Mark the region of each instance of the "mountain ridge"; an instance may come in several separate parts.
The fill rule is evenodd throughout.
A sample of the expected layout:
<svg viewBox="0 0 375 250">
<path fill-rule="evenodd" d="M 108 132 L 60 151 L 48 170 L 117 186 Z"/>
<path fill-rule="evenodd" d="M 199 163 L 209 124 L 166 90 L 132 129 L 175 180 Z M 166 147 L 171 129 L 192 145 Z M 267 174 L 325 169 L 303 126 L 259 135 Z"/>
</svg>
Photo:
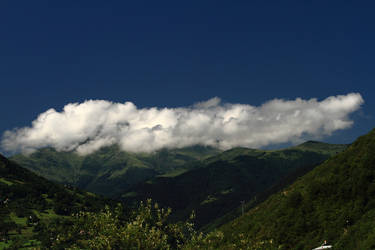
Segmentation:
<svg viewBox="0 0 375 250">
<path fill-rule="evenodd" d="M 188 147 L 181 149 L 160 150 L 151 154 L 143 153 L 136 154 L 122 151 L 117 144 L 109 147 L 105 147 L 92 154 L 81 156 L 74 152 L 59 152 L 52 148 L 47 148 L 41 149 L 27 156 L 20 154 L 10 158 L 26 168 L 53 181 L 73 185 L 83 189 L 105 195 L 109 195 L 113 196 L 125 189 L 140 182 L 145 181 L 157 175 L 161 175 L 169 173 L 181 172 L 194 167 L 194 162 L 203 158 L 219 153 L 219 150 L 211 147 L 199 146 Z"/>
<path fill-rule="evenodd" d="M 323 144 L 327 151 L 314 149 L 310 150 L 306 146 L 302 149 L 298 146 L 280 150 L 264 150 L 241 148 L 231 149 L 201 161 L 196 168 L 176 176 L 164 177 L 156 177 L 149 181 L 141 183 L 134 188 L 128 190 L 121 196 L 126 202 L 151 198 L 164 206 L 171 207 L 174 213 L 171 217 L 181 221 L 188 217 L 192 210 L 196 211 L 198 227 L 204 226 L 233 209 L 237 208 L 242 200 L 249 201 L 257 194 L 270 188 L 283 178 L 300 168 L 310 168 L 322 162 L 337 152 L 345 149 L 347 145 L 337 145 Z"/>
</svg>

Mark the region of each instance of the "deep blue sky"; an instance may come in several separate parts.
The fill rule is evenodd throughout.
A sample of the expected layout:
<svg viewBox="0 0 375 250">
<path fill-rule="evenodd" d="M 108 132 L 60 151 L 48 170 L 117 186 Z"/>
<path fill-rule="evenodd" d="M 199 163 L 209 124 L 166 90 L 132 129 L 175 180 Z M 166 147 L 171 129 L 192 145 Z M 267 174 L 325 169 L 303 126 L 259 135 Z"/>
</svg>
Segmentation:
<svg viewBox="0 0 375 250">
<path fill-rule="evenodd" d="M 308 98 L 316 97 L 320 99 L 333 95 L 361 92 L 365 102 L 362 110 L 354 115 L 355 126 L 345 132 L 338 132 L 326 141 L 342 143 L 350 142 L 374 126 L 375 94 L 375 72 L 374 68 L 375 48 L 375 18 L 373 5 L 354 1 L 293 1 L 78 1 L 13 1 L 1 0 L 0 5 L 0 81 L 1 87 L 0 110 L 1 119 L 0 133 L 7 129 L 29 125 L 39 114 L 50 108 L 60 109 L 69 102 L 79 102 L 88 99 L 103 99 L 120 102 L 131 101 L 140 107 L 158 106 L 165 107 L 185 106 L 217 96 L 228 102 L 258 105 L 273 98 L 293 99 L 297 97 Z"/>
</svg>

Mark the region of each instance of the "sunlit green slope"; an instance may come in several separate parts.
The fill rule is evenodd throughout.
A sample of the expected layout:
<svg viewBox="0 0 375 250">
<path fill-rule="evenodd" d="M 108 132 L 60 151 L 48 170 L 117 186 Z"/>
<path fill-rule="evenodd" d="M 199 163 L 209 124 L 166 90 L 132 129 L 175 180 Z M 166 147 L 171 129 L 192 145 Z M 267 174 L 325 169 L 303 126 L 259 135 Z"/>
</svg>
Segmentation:
<svg viewBox="0 0 375 250">
<path fill-rule="evenodd" d="M 81 156 L 73 152 L 59 152 L 51 148 L 41 149 L 30 155 L 16 155 L 10 158 L 28 169 L 50 180 L 71 185 L 97 193 L 109 196 L 115 196 L 124 190 L 158 175 L 176 175 L 194 167 L 194 162 L 219 153 L 220 151 L 211 147 L 197 146 L 180 149 L 165 149 L 152 153 L 130 153 L 122 151 L 118 146 L 114 146 L 106 147 L 86 156 Z"/>
<path fill-rule="evenodd" d="M 220 246 L 224 249 L 235 248 L 247 246 L 251 249 L 311 249 L 318 246 L 325 240 L 336 249 L 375 249 L 375 129 L 368 134 L 361 137 L 346 150 L 325 162 L 280 192 L 271 196 L 268 200 L 257 206 L 244 215 L 220 228 L 224 233 L 226 245 Z"/>
</svg>

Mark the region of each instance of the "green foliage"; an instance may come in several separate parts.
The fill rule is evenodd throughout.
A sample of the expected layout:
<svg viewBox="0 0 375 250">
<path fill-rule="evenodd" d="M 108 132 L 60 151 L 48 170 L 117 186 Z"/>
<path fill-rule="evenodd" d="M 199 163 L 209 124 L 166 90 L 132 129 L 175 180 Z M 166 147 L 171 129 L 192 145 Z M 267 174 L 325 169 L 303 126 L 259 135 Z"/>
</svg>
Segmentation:
<svg viewBox="0 0 375 250">
<path fill-rule="evenodd" d="M 224 234 L 224 244 L 220 247 L 224 249 L 234 245 L 238 246 L 243 241 L 242 247 L 253 249 L 264 249 L 263 243 L 268 243 L 272 249 L 311 249 L 320 245 L 324 240 L 333 245 L 334 249 L 375 249 L 375 243 L 374 239 L 375 233 L 375 153 L 375 129 L 367 135 L 361 137 L 346 150 L 323 163 L 291 185 L 254 208 L 241 217 L 221 227 Z"/>
<path fill-rule="evenodd" d="M 193 213 L 189 220 L 183 223 L 178 223 L 172 224 L 167 222 L 168 216 L 172 213 L 170 209 L 160 208 L 157 203 L 152 203 L 150 199 L 145 202 L 141 202 L 138 208 L 130 212 L 128 216 L 124 217 L 122 207 L 118 206 L 113 212 L 108 207 L 100 213 L 84 212 L 80 212 L 74 215 L 68 220 L 62 221 L 60 220 L 50 224 L 43 229 L 39 235 L 43 247 L 50 249 L 60 249 L 64 248 L 75 249 L 182 249 L 215 249 L 215 244 L 221 240 L 223 236 L 221 232 L 215 232 L 205 236 L 201 233 L 195 231 L 191 220 L 194 219 Z"/>
<path fill-rule="evenodd" d="M 52 218 L 58 217 L 62 218 L 75 212 L 88 210 L 95 211 L 99 210 L 104 207 L 104 204 L 110 202 L 97 196 L 90 195 L 75 188 L 58 185 L 38 176 L 0 155 L 0 173 L 2 181 L 0 183 L 0 241 L 2 245 L 15 249 L 19 249 L 19 246 L 27 244 L 38 244 L 29 240 L 34 238 L 33 230 L 36 232 L 40 223 L 48 224 Z"/>
</svg>

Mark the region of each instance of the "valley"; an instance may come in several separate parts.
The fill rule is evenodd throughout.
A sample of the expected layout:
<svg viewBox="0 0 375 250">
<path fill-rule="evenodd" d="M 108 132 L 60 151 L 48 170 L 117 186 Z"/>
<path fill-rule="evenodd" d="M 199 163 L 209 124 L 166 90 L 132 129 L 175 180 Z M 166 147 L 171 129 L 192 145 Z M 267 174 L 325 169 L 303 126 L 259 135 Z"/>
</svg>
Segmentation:
<svg viewBox="0 0 375 250">
<path fill-rule="evenodd" d="M 43 236 L 54 230 L 53 237 L 66 237 L 57 246 L 73 244 L 80 247 L 98 243 L 82 236 L 83 241 L 72 240 L 75 234 L 79 234 L 78 225 L 94 229 L 92 222 L 117 225 L 118 230 L 130 230 L 119 226 L 125 223 L 133 223 L 143 216 L 149 217 L 152 227 L 167 238 L 186 242 L 179 247 L 161 240 L 161 244 L 183 249 L 231 249 L 235 248 L 262 249 L 289 249 L 312 248 L 324 240 L 342 248 L 347 245 L 369 249 L 375 246 L 373 241 L 371 220 L 374 208 L 373 180 L 375 129 L 350 145 L 329 144 L 313 141 L 280 150 L 263 150 L 240 148 L 223 151 L 198 146 L 184 149 L 164 150 L 150 155 L 146 154 L 132 155 L 112 147 L 103 149 L 84 157 L 71 152 L 58 152 L 52 149 L 42 149 L 35 153 L 27 156 L 16 155 L 9 160 L 1 158 L 1 174 L 0 184 L 3 200 L 8 204 L 2 207 L 3 246 L 54 246 L 55 241 L 43 240 Z M 105 193 L 112 200 L 80 190 L 82 176 L 76 176 L 79 172 L 91 177 L 89 187 L 102 188 L 100 178 L 109 169 L 108 173 L 115 173 L 127 182 L 125 186 L 119 185 L 119 179 L 107 177 Z M 182 231 L 194 224 L 190 235 L 173 236 L 167 229 L 170 225 Z M 58 180 L 62 184 L 55 184 L 20 167 L 21 162 L 48 178 Z M 137 172 L 138 179 L 125 174 L 131 168 L 147 169 L 155 171 L 150 175 Z M 120 199 L 123 205 L 118 218 L 113 222 L 106 207 L 117 214 L 116 205 Z M 160 223 L 151 219 L 154 213 L 166 216 Z M 64 180 L 64 171 L 78 170 Z M 110 193 L 111 180 L 116 192 Z M 72 216 L 83 212 L 86 217 Z M 149 227 L 142 227 L 137 230 L 147 231 Z M 20 210 L 20 203 L 28 204 Z M 94 232 L 103 237 L 101 230 Z M 171 207 L 170 213 L 163 208 Z M 112 222 L 103 222 L 106 217 Z M 111 238 L 115 242 L 124 240 Z M 16 232 L 20 233 L 21 237 L 16 237 Z M 146 246 L 149 240 L 143 239 Z M 139 215 L 132 218 L 134 212 Z"/>
</svg>

